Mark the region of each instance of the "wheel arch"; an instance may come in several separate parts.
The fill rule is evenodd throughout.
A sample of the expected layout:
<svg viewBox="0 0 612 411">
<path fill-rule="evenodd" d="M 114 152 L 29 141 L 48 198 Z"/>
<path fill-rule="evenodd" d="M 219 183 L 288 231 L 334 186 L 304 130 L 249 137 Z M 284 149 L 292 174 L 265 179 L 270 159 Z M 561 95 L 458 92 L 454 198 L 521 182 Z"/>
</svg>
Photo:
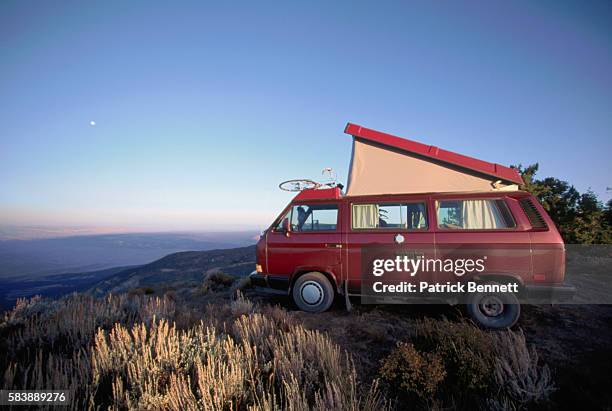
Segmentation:
<svg viewBox="0 0 612 411">
<path fill-rule="evenodd" d="M 332 270 L 326 269 L 322 269 L 319 267 L 302 267 L 297 269 L 292 276 L 290 281 L 288 293 L 291 294 L 293 290 L 293 287 L 298 278 L 305 274 L 313 272 L 319 273 L 323 275 L 327 278 L 335 292 L 337 295 L 341 292 L 338 281 L 336 280 L 336 276 L 334 275 Z"/>
</svg>

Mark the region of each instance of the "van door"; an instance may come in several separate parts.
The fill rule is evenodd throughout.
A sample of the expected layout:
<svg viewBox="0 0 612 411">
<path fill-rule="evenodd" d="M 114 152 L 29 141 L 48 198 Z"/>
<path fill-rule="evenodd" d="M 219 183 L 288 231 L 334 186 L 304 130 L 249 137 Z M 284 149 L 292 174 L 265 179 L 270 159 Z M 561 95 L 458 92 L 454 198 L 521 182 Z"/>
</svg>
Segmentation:
<svg viewBox="0 0 612 411">
<path fill-rule="evenodd" d="M 347 202 L 346 209 L 347 215 L 344 220 L 346 222 L 345 273 L 348 279 L 349 294 L 362 294 L 362 285 L 364 293 L 373 286 L 365 283 L 361 280 L 367 278 L 389 284 L 393 282 L 392 275 L 376 277 L 372 277 L 373 259 L 393 259 L 406 256 L 410 259 L 426 259 L 435 257 L 434 236 L 429 223 L 429 214 L 427 196 L 394 197 L 392 200 L 387 197 L 378 196 Z M 422 282 L 424 274 L 418 273 L 413 276 L 400 275 L 412 283 Z"/>
<path fill-rule="evenodd" d="M 323 271 L 331 275 L 339 282 L 341 275 L 341 232 L 338 202 L 313 202 L 307 203 L 293 204 L 285 215 L 279 221 L 276 227 L 268 233 L 267 242 L 267 254 L 269 281 L 272 286 L 274 281 L 283 282 L 288 286 L 293 275 L 297 273 L 312 271 Z M 282 221 L 286 218 L 290 223 L 290 231 L 286 234 L 282 228 Z"/>
</svg>

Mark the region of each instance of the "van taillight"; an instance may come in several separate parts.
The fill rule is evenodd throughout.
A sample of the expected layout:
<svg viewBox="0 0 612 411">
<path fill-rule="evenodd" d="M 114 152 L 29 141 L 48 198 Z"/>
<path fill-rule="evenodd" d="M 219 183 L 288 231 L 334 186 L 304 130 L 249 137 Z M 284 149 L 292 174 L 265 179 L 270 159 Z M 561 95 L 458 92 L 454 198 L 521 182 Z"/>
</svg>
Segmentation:
<svg viewBox="0 0 612 411">
<path fill-rule="evenodd" d="M 529 221 L 532 227 L 536 229 L 544 229 L 548 228 L 546 223 L 544 219 L 538 210 L 533 202 L 531 198 L 522 198 L 519 202 Z"/>
</svg>

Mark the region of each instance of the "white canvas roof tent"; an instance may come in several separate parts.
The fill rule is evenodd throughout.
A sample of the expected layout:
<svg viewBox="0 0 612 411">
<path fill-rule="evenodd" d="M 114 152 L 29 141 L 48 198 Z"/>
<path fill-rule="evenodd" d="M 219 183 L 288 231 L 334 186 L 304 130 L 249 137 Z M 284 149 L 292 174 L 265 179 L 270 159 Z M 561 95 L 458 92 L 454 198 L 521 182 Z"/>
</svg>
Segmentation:
<svg viewBox="0 0 612 411">
<path fill-rule="evenodd" d="M 518 190 L 518 185 L 524 183 L 517 170 L 420 143 L 370 129 L 354 124 L 348 123 L 344 132 L 353 136 L 353 147 L 346 196 L 364 195 L 439 192 L 490 191 L 497 190 Z"/>
</svg>

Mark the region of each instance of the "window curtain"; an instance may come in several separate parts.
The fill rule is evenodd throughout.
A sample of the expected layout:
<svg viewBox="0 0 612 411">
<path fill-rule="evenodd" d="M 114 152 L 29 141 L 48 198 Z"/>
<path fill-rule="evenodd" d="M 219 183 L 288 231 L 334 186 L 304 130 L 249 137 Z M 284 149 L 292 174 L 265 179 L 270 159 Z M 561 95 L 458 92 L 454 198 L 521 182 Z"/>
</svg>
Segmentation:
<svg viewBox="0 0 612 411">
<path fill-rule="evenodd" d="M 462 220 L 464 229 L 488 229 L 505 228 L 505 223 L 494 201 L 490 200 L 464 200 L 462 203 Z"/>
<path fill-rule="evenodd" d="M 353 228 L 358 229 L 363 229 L 374 228 L 378 227 L 379 219 L 379 210 L 378 205 L 374 204 L 365 204 L 361 205 L 352 205 L 352 222 Z"/>
</svg>

